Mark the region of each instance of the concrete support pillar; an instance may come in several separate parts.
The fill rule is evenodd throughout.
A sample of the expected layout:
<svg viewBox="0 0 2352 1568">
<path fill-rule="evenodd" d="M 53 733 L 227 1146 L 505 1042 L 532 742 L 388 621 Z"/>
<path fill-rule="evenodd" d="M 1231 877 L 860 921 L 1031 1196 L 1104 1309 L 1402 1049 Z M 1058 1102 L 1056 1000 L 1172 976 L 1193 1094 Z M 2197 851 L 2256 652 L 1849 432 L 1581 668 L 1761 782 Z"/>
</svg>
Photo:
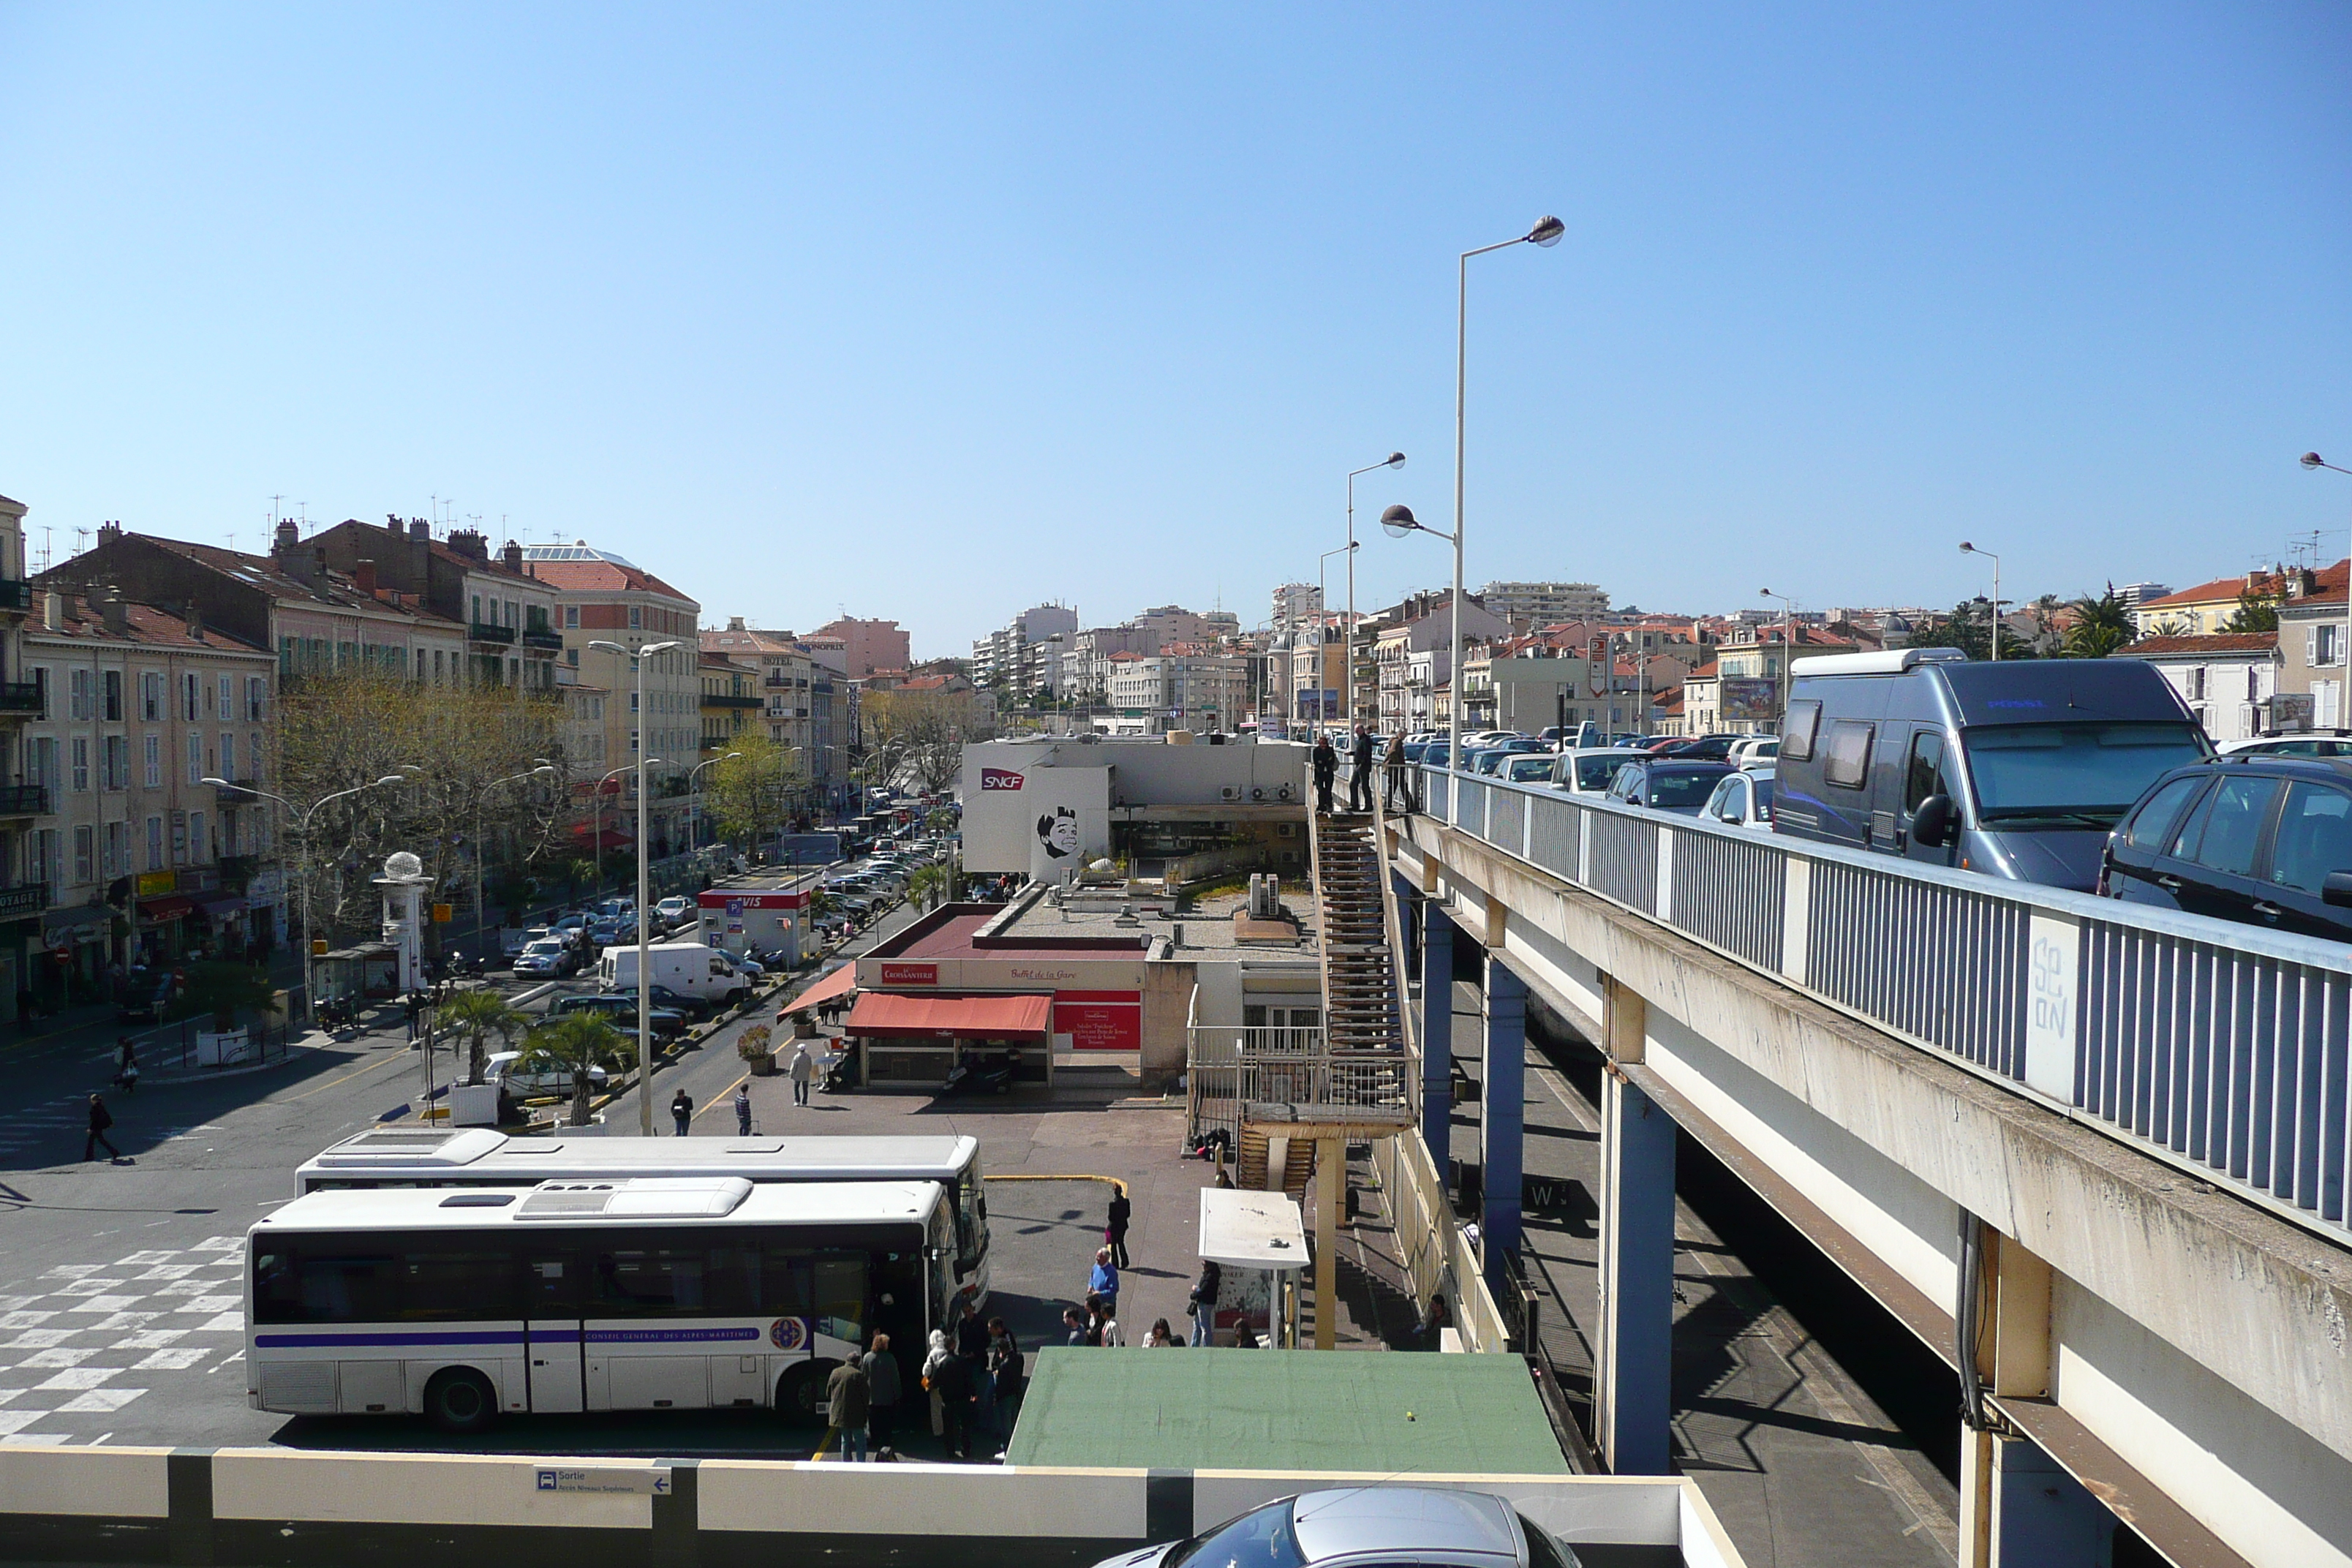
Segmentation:
<svg viewBox="0 0 2352 1568">
<path fill-rule="evenodd" d="M 1442 905 L 1433 900 L 1423 904 L 1421 1031 L 1422 1050 L 1422 1134 L 1440 1182 L 1448 1179 L 1452 1105 L 1453 943 L 1454 926 Z"/>
<path fill-rule="evenodd" d="M 2030 1439 L 1963 1427 L 1959 1564 L 1964 1568 L 2109 1568 L 2116 1521 L 2114 1515 Z"/>
<path fill-rule="evenodd" d="M 1339 1138 L 1317 1139 L 1314 1212 L 1316 1243 L 1315 1288 L 1316 1318 L 1313 1347 L 1318 1350 L 1335 1349 L 1338 1310 L 1337 1256 L 1339 1228 L 1346 1172 L 1346 1142 Z"/>
<path fill-rule="evenodd" d="M 1664 1110 L 1612 1070 L 1602 1077 L 1600 1308 L 1595 1396 L 1596 1443 L 1611 1472 L 1622 1475 L 1668 1474 L 1675 1203 L 1675 1125 Z"/>
<path fill-rule="evenodd" d="M 1481 1217 L 1483 1273 L 1491 1289 L 1500 1296 L 1507 1287 L 1503 1260 L 1517 1254 L 1521 1241 L 1527 986 L 1521 978 L 1490 953 L 1486 967 L 1486 1009 L 1480 1126 L 1482 1149 L 1484 1206 Z"/>
</svg>

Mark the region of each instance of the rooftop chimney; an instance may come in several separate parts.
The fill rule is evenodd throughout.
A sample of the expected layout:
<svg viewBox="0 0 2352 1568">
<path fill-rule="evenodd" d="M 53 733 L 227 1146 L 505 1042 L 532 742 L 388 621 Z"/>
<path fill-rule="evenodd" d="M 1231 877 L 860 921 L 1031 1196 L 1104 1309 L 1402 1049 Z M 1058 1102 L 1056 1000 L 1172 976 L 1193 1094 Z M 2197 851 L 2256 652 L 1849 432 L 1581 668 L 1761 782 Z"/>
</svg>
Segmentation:
<svg viewBox="0 0 2352 1568">
<path fill-rule="evenodd" d="M 293 520 L 282 520 L 278 522 L 274 531 L 272 546 L 273 553 L 282 553 L 292 551 L 299 542 L 299 527 Z"/>
<path fill-rule="evenodd" d="M 362 558 L 355 563 L 352 574 L 354 584 L 360 593 L 373 598 L 377 593 L 376 567 L 373 559 Z"/>
<path fill-rule="evenodd" d="M 118 542 L 122 536 L 123 531 L 119 521 L 109 521 L 101 523 L 97 531 L 98 543 L 102 547 Z"/>
<path fill-rule="evenodd" d="M 488 557 L 486 537 L 475 530 L 456 530 L 447 536 L 448 546 L 471 558 L 487 563 Z"/>
<path fill-rule="evenodd" d="M 109 634 L 119 637 L 127 634 L 127 608 L 118 586 L 110 584 L 103 590 L 99 605 L 104 626 Z"/>
<path fill-rule="evenodd" d="M 520 575 L 523 572 L 523 549 L 517 541 L 509 540 L 505 543 L 501 554 L 502 563 L 509 572 Z"/>
<path fill-rule="evenodd" d="M 743 631 L 747 629 L 745 617 L 739 616 L 729 616 L 727 627 L 729 631 Z"/>
<path fill-rule="evenodd" d="M 65 603 L 63 594 L 52 589 L 44 595 L 43 609 L 43 624 L 46 630 L 55 632 L 63 629 L 65 616 Z"/>
<path fill-rule="evenodd" d="M 430 525 L 425 520 L 411 519 L 407 525 L 407 537 L 413 541 L 430 542 Z"/>
<path fill-rule="evenodd" d="M 205 641 L 205 631 L 202 610 L 194 600 L 189 600 L 184 607 L 184 619 L 188 636 L 193 641 L 201 642 Z"/>
</svg>

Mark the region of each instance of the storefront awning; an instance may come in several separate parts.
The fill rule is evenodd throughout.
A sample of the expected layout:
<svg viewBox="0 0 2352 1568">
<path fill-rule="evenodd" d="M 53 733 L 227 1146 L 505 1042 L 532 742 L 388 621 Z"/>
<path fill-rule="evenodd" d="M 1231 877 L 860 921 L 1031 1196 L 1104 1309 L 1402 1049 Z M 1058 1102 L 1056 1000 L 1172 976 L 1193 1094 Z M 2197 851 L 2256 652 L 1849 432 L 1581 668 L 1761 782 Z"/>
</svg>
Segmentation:
<svg viewBox="0 0 2352 1568">
<path fill-rule="evenodd" d="M 206 915 L 216 918 L 227 914 L 246 912 L 248 901 L 242 896 L 231 895 L 216 895 L 200 900 L 198 906 Z"/>
<path fill-rule="evenodd" d="M 959 1038 L 1003 1038 L 1024 1036 L 1045 1037 L 1049 1027 L 1052 1005 L 1051 995 L 919 995 L 867 992 L 860 994 L 845 1025 L 845 1034 L 876 1038 L 952 1039 Z"/>
<path fill-rule="evenodd" d="M 824 976 L 787 1004 L 784 1010 L 787 1014 L 807 1010 L 855 992 L 856 988 L 856 965 L 852 962 Z"/>
<path fill-rule="evenodd" d="M 85 906 L 72 909 L 50 910 L 45 918 L 45 927 L 52 942 L 63 940 L 91 940 L 104 936 L 115 911 L 104 906 Z"/>
<path fill-rule="evenodd" d="M 162 922 L 178 919 L 194 910 L 197 906 L 194 898 L 180 895 L 173 895 L 140 900 L 138 907 L 140 919 L 153 922 Z"/>
</svg>

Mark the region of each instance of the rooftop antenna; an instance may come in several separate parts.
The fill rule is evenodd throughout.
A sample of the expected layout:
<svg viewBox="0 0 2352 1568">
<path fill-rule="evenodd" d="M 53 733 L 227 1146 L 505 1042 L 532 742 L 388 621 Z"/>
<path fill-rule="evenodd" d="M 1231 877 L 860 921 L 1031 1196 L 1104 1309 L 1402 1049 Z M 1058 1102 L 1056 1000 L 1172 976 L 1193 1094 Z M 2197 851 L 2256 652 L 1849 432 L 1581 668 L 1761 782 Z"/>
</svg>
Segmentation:
<svg viewBox="0 0 2352 1568">
<path fill-rule="evenodd" d="M 52 552 L 52 539 L 53 526 L 44 524 L 42 529 L 44 536 L 42 550 L 41 569 L 45 573 L 51 563 Z"/>
<path fill-rule="evenodd" d="M 284 497 L 280 494 L 273 494 L 271 498 L 272 504 L 270 517 L 270 521 L 273 528 L 280 519 L 280 509 Z"/>
<path fill-rule="evenodd" d="M 77 526 L 74 531 L 76 537 L 75 552 L 77 555 L 84 552 L 86 541 L 91 531 L 88 528 Z"/>
</svg>

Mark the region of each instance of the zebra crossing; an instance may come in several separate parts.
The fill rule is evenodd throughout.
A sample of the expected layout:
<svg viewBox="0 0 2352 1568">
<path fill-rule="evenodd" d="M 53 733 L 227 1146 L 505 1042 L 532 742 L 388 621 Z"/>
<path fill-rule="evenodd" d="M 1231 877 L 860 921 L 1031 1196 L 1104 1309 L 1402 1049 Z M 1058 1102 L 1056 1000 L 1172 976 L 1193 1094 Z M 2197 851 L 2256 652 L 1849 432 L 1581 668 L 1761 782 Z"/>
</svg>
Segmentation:
<svg viewBox="0 0 2352 1568">
<path fill-rule="evenodd" d="M 101 1436 L 121 1410 L 155 1390 L 163 1378 L 209 1375 L 242 1357 L 244 1336 L 241 1276 L 242 1239 L 218 1235 L 186 1247 L 142 1249 L 107 1264 L 60 1264 L 28 1280 L 0 1287 L 0 1446 L 58 1446 Z"/>
</svg>

